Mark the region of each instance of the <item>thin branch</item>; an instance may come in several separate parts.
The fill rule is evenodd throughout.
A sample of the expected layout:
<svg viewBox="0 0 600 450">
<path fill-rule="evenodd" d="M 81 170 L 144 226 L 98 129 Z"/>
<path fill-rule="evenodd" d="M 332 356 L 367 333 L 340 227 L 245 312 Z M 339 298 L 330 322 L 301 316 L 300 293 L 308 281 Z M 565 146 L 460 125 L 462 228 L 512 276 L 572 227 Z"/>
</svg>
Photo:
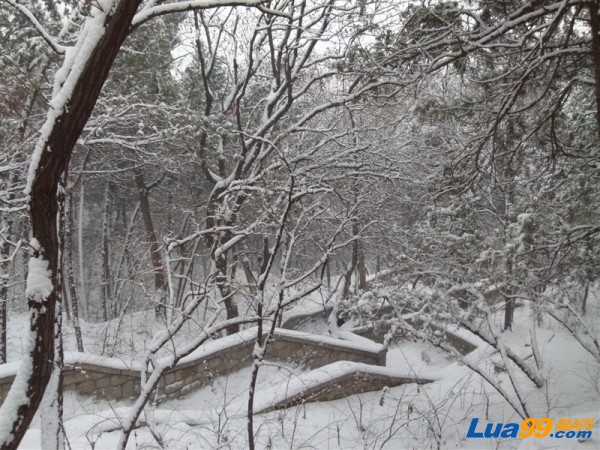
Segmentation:
<svg viewBox="0 0 600 450">
<path fill-rule="evenodd" d="M 4 1 L 19 11 L 23 15 L 28 19 L 35 29 L 49 46 L 52 50 L 58 54 L 65 54 L 67 47 L 64 46 L 56 42 L 56 41 L 46 30 L 43 26 L 31 12 L 25 6 L 20 4 L 15 0 L 2 0 Z"/>
<path fill-rule="evenodd" d="M 258 6 L 267 0 L 235 0 L 231 1 L 213 0 L 189 0 L 191 1 L 178 2 L 163 4 L 142 10 L 134 16 L 131 26 L 132 31 L 141 25 L 156 17 L 173 13 L 190 11 L 220 7 L 233 6 Z"/>
</svg>

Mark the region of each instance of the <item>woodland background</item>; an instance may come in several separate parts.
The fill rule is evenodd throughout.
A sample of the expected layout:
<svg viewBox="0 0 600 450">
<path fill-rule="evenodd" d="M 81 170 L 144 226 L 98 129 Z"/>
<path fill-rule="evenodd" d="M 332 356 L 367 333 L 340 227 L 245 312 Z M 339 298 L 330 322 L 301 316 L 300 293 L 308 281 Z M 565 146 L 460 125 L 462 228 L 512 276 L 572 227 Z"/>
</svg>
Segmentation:
<svg viewBox="0 0 600 450">
<path fill-rule="evenodd" d="M 0 4 L 0 308 L 0 363 L 8 362 L 7 326 L 13 315 L 31 314 L 31 332 L 41 343 L 29 352 L 37 378 L 26 389 L 29 406 L 22 407 L 3 442 L 9 449 L 25 431 L 60 360 L 60 318 L 75 330 L 76 351 L 85 351 L 80 324 L 96 324 L 151 309 L 168 337 L 155 336 L 145 358 L 150 361 L 194 314 L 201 314 L 203 334 L 172 352 L 173 364 L 210 337 L 258 324 L 260 331 L 274 328 L 283 311 L 316 292 L 334 306 L 334 323 L 364 319 L 384 301 L 397 313 L 379 319 L 402 329 L 401 312 L 418 312 L 422 326 L 410 331 L 436 343 L 428 322 L 460 324 L 513 360 L 500 335 L 513 327 L 516 308 L 527 308 L 540 324 L 549 319 L 566 331 L 599 363 L 600 349 L 588 302 L 600 272 L 600 41 L 597 2 L 580 0 L 405 2 L 382 0 L 279 0 L 268 2 L 138 1 L 3 0 Z M 53 291 L 45 294 L 28 281 L 32 258 L 47 264 Z M 543 360 L 533 365 L 514 363 L 541 389 Z M 527 415 L 527 405 L 516 392 L 515 408 Z M 107 355 L 119 336 L 105 337 Z M 265 353 L 255 350 L 256 372 Z M 257 336 L 257 348 L 266 351 L 266 342 Z M 501 314 L 500 327 L 491 320 Z"/>
</svg>

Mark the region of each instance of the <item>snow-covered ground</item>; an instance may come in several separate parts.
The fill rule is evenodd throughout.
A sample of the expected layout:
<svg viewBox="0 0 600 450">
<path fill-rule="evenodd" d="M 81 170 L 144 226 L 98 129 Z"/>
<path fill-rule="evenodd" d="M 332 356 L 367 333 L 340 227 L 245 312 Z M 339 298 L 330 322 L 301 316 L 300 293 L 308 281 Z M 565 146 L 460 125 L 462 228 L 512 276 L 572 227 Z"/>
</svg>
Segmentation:
<svg viewBox="0 0 600 450">
<path fill-rule="evenodd" d="M 466 439 L 471 418 L 479 418 L 481 423 L 522 421 L 511 406 L 486 382 L 462 363 L 425 343 L 407 340 L 388 349 L 388 367 L 412 372 L 417 375 L 434 377 L 439 381 L 423 386 L 409 384 L 328 402 L 310 403 L 256 416 L 254 429 L 258 448 L 321 448 L 453 449 L 595 449 L 600 447 L 597 422 L 592 440 L 584 441 L 551 438 L 507 439 Z M 145 424 L 132 434 L 128 449 L 204 449 L 221 448 L 242 449 L 247 447 L 246 410 L 250 372 L 248 368 L 228 376 L 215 379 L 212 384 L 179 400 L 166 402 L 155 408 L 149 407 L 142 419 Z M 566 330 L 552 322 L 545 322 L 537 331 L 537 339 L 544 363 L 543 374 L 547 384 L 541 389 L 535 388 L 531 382 L 517 371 L 519 388 L 524 394 L 531 415 L 535 417 L 600 419 L 600 366 Z M 67 392 L 65 403 L 66 430 L 71 449 L 114 449 L 117 441 L 119 418 L 125 415 L 130 404 L 125 402 L 104 403 Z M 97 336 L 109 336 L 116 324 L 86 324 L 84 331 L 87 352 L 111 346 L 115 353 L 133 360 L 139 356 L 150 333 L 139 324 L 157 325 L 151 321 L 152 314 L 137 313 L 124 317 L 119 327 L 124 342 L 104 342 Z M 275 391 L 285 390 L 290 383 L 302 375 L 301 368 L 280 364 L 262 366 L 255 395 L 259 403 Z M 528 356 L 532 315 L 523 307 L 516 316 L 515 331 L 502 334 L 505 341 L 518 355 Z M 497 383 L 513 395 L 507 372 L 495 373 L 493 363 L 496 358 L 491 349 L 482 343 L 467 359 L 482 368 Z M 20 448 L 40 449 L 40 421 L 36 419 Z M 11 328 L 11 357 L 15 360 L 20 345 L 16 328 Z M 598 294 L 590 302 L 588 313 L 598 315 Z M 73 349 L 72 330 L 67 329 L 67 349 Z M 13 315 L 9 326 L 19 327 Z"/>
</svg>

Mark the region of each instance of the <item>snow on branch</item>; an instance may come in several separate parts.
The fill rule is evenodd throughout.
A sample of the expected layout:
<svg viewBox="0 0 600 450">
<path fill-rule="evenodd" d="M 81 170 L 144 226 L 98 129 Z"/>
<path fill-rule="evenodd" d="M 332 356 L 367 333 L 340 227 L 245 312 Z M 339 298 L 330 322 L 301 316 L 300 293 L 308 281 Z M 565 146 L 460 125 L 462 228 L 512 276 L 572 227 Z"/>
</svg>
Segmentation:
<svg viewBox="0 0 600 450">
<path fill-rule="evenodd" d="M 160 16 L 173 13 L 220 7 L 223 6 L 257 6 L 265 2 L 265 0 L 235 0 L 231 1 L 227 0 L 191 0 L 180 2 L 174 2 L 152 6 L 143 9 L 134 16 L 131 26 L 134 29 L 154 18 Z"/>
<path fill-rule="evenodd" d="M 37 172 L 39 163 L 46 148 L 47 141 L 54 129 L 57 120 L 64 111 L 68 104 L 72 99 L 73 92 L 85 68 L 98 44 L 101 40 L 105 31 L 105 20 L 108 14 L 99 9 L 95 8 L 92 14 L 92 18 L 87 20 L 74 47 L 67 48 L 62 66 L 56 73 L 54 79 L 54 89 L 46 120 L 41 129 L 40 135 L 32 155 L 26 185 L 24 192 L 29 196 Z"/>
<path fill-rule="evenodd" d="M 0 408 L 0 447 L 13 440 L 13 425 L 20 419 L 19 410 L 25 405 L 29 404 L 28 389 L 28 382 L 33 372 L 33 364 L 32 359 L 24 356 L 21 360 L 16 376 L 8 393 Z M 27 329 L 26 334 L 26 338 L 24 351 L 27 353 L 33 348 L 35 340 L 31 331 Z"/>
<path fill-rule="evenodd" d="M 60 45 L 46 30 L 43 26 L 31 12 L 23 5 L 19 3 L 15 0 L 3 0 L 16 9 L 25 16 L 44 40 L 52 49 L 55 52 L 59 54 L 65 54 L 67 47 Z"/>
<path fill-rule="evenodd" d="M 26 294 L 28 300 L 42 303 L 49 297 L 53 289 L 53 285 L 51 279 L 51 274 L 48 261 L 41 256 L 31 256 L 29 263 L 29 267 L 27 279 Z M 35 238 L 31 241 L 31 245 L 34 249 L 39 250 L 39 244 Z"/>
</svg>

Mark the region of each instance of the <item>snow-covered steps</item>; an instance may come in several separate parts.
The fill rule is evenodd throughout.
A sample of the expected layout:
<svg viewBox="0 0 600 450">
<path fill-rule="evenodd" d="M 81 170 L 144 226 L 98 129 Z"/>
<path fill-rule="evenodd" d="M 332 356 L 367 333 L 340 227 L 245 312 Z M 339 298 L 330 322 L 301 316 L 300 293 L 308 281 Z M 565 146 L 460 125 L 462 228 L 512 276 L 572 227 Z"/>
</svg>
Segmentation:
<svg viewBox="0 0 600 450">
<path fill-rule="evenodd" d="M 336 400 L 354 394 L 381 390 L 385 388 L 412 383 L 425 384 L 437 381 L 435 376 L 424 377 L 415 375 L 404 371 L 355 362 L 343 361 L 338 361 L 310 371 L 291 377 L 284 390 L 279 387 L 261 393 L 260 397 L 255 402 L 254 412 L 259 413 L 271 411 L 309 402 Z"/>
</svg>

